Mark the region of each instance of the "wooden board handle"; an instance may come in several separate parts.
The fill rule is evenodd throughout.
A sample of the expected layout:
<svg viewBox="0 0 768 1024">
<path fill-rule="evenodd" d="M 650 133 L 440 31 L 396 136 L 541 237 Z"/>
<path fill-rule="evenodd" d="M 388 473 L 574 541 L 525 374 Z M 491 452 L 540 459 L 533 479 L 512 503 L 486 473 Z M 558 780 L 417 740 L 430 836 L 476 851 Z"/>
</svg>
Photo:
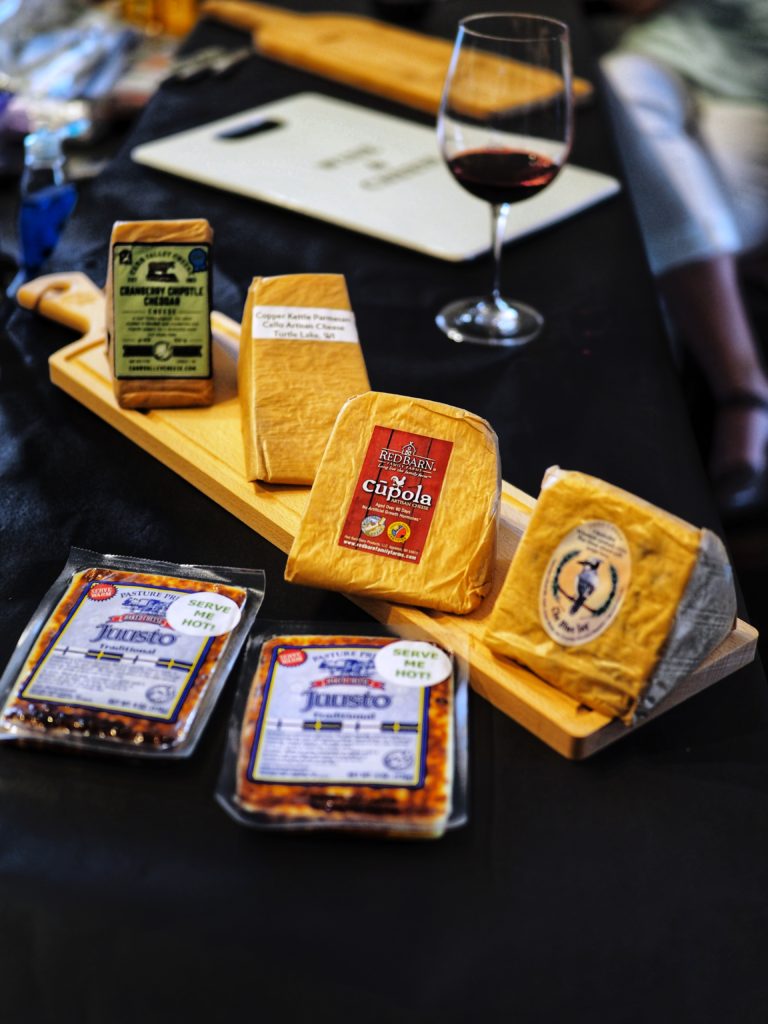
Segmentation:
<svg viewBox="0 0 768 1024">
<path fill-rule="evenodd" d="M 21 286 L 16 295 L 19 304 L 25 308 L 37 311 L 50 319 L 79 331 L 83 340 L 94 340 L 105 337 L 105 317 L 104 294 L 86 275 L 78 272 L 71 272 L 43 276 Z"/>
<path fill-rule="evenodd" d="M 34 310 L 49 319 L 80 332 L 80 341 L 90 342 L 98 340 L 106 340 L 104 294 L 86 275 L 79 272 L 67 272 L 43 276 L 21 286 L 16 297 L 19 305 L 27 309 Z M 239 346 L 240 325 L 229 317 L 215 310 L 211 314 L 211 324 L 214 340 L 231 352 Z"/>
</svg>

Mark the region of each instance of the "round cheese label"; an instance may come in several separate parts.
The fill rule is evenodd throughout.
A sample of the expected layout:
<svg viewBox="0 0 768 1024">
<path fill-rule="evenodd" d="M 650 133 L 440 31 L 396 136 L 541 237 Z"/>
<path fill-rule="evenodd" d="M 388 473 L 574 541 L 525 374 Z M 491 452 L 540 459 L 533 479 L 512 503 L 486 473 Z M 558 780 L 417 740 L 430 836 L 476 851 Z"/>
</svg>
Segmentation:
<svg viewBox="0 0 768 1024">
<path fill-rule="evenodd" d="M 451 674 L 452 667 L 450 659 L 447 654 L 434 644 L 424 641 L 399 640 L 382 647 L 377 653 L 375 661 L 376 671 L 388 682 L 404 686 L 429 687 L 442 682 Z"/>
<path fill-rule="evenodd" d="M 542 626 L 552 639 L 565 646 L 575 646 L 587 643 L 602 634 L 614 620 L 621 606 L 631 578 L 631 557 L 625 536 L 617 526 L 607 521 L 592 520 L 575 527 L 561 540 L 548 562 L 542 581 L 539 600 L 539 609 Z"/>
<path fill-rule="evenodd" d="M 173 629 L 183 634 L 197 636 L 219 636 L 231 631 L 239 622 L 242 610 L 234 600 L 222 594 L 193 592 L 181 595 L 167 609 L 166 620 Z"/>
</svg>

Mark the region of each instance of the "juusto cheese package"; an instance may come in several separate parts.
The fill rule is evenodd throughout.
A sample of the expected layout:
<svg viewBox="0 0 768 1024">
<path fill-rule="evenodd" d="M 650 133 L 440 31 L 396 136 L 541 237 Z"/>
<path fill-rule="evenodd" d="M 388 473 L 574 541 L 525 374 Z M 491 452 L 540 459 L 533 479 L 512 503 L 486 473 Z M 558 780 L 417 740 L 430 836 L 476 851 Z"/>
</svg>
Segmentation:
<svg viewBox="0 0 768 1024">
<path fill-rule="evenodd" d="M 462 614 L 474 609 L 491 587 L 494 566 L 500 486 L 500 476 L 497 437 L 486 421 L 471 413 L 439 403 L 370 391 L 347 402 L 337 418 L 289 556 L 285 576 L 288 581 Z"/>
<path fill-rule="evenodd" d="M 696 527 L 616 487 L 587 475 L 554 467 L 546 472 L 537 505 L 509 568 L 508 574 L 495 604 L 485 638 L 492 650 L 516 659 L 587 706 L 630 722 L 649 712 L 725 638 L 732 628 L 737 610 L 733 576 L 723 544 L 712 532 Z"/>
<path fill-rule="evenodd" d="M 230 727 L 229 740 L 217 792 L 218 800 L 239 823 L 263 829 L 338 829 L 393 837 L 434 838 L 466 821 L 467 751 L 467 651 L 451 650 L 426 640 L 411 629 L 407 637 L 377 624 L 327 624 L 265 623 L 249 644 Z"/>
<path fill-rule="evenodd" d="M 260 570 L 174 564 L 124 556 L 106 555 L 75 548 L 30 622 L 0 680 L 0 739 L 32 740 L 111 753 L 169 758 L 188 756 L 193 751 L 262 601 L 265 574 Z"/>
<path fill-rule="evenodd" d="M 269 278 L 255 277 L 249 289 L 242 320 L 238 379 L 247 479 L 274 483 L 311 484 L 339 410 L 348 398 L 369 390 L 369 383 L 344 277 L 337 274 L 296 274 Z"/>
</svg>

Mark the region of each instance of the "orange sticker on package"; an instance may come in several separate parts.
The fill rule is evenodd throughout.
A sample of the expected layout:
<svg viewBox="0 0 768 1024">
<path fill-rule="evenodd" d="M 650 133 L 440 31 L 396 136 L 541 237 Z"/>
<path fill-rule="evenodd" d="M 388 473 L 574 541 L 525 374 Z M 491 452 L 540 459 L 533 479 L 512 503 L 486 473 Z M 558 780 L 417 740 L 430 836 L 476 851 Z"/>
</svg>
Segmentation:
<svg viewBox="0 0 768 1024">
<path fill-rule="evenodd" d="M 376 425 L 373 430 L 338 545 L 418 564 L 423 554 L 453 446 L 453 442 Z"/>
</svg>

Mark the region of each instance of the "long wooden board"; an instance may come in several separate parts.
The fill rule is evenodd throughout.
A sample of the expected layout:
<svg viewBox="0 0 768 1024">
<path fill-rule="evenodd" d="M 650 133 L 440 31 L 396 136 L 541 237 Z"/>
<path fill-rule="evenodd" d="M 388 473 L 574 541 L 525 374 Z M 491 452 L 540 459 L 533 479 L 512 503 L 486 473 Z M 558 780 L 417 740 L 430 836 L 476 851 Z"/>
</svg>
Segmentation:
<svg viewBox="0 0 768 1024">
<path fill-rule="evenodd" d="M 431 114 L 437 113 L 452 52 L 452 42 L 362 16 L 339 13 L 300 14 L 261 3 L 238 0 L 207 0 L 200 12 L 252 32 L 255 47 L 263 56 L 402 103 Z M 512 61 L 488 57 L 504 71 L 508 87 L 508 107 L 513 108 L 543 101 L 561 89 L 561 80 L 551 72 Z M 498 97 L 477 92 L 466 112 L 481 117 L 498 104 Z M 573 82 L 573 95 L 578 102 L 592 94 L 591 83 L 576 77 Z"/>
<path fill-rule="evenodd" d="M 204 409 L 153 410 L 147 413 L 123 410 L 115 402 L 106 358 L 103 293 L 83 274 L 63 274 L 40 278 L 21 288 L 17 296 L 20 304 L 79 331 L 82 337 L 52 355 L 49 366 L 53 382 L 282 550 L 288 551 L 306 505 L 308 488 L 256 485 L 245 480 L 236 376 L 239 324 L 214 312 L 216 394 L 214 406 Z M 494 589 L 475 612 L 467 616 L 456 616 L 347 595 L 382 623 L 417 627 L 438 642 L 468 646 L 471 668 L 471 684 L 477 692 L 565 757 L 582 760 L 635 729 L 583 706 L 513 662 L 496 656 L 481 642 L 485 624 L 535 500 L 508 483 L 504 484 Z M 730 635 L 696 672 L 682 684 L 644 721 L 648 721 L 754 660 L 758 631 L 740 620 Z"/>
</svg>

